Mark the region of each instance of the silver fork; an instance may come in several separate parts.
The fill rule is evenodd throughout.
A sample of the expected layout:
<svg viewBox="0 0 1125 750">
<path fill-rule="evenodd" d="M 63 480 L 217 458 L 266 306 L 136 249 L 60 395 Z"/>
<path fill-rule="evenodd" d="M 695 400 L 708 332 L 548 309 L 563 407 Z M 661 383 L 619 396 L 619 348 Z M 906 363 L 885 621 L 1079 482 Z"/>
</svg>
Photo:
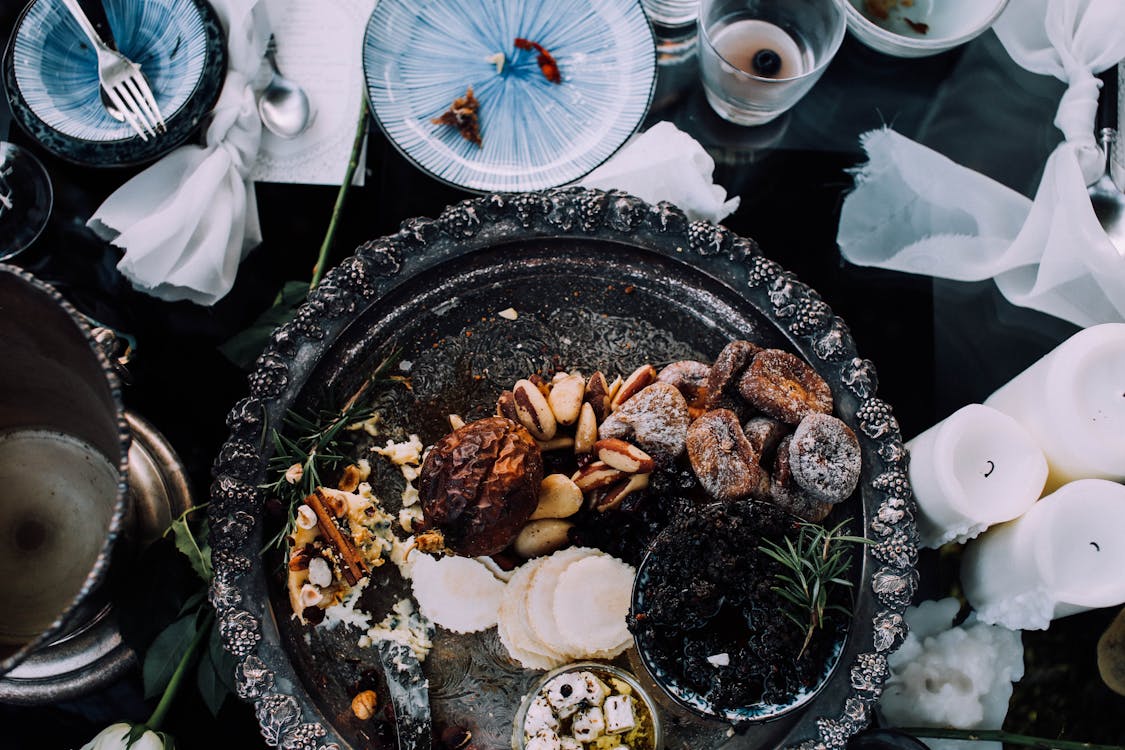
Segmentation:
<svg viewBox="0 0 1125 750">
<path fill-rule="evenodd" d="M 68 9 L 92 44 L 97 55 L 99 82 L 109 99 L 142 140 L 147 141 L 149 136 L 155 137 L 157 133 L 166 131 L 166 126 L 150 88 L 138 65 L 107 45 L 99 36 L 77 0 L 62 0 L 63 5 Z"/>
</svg>

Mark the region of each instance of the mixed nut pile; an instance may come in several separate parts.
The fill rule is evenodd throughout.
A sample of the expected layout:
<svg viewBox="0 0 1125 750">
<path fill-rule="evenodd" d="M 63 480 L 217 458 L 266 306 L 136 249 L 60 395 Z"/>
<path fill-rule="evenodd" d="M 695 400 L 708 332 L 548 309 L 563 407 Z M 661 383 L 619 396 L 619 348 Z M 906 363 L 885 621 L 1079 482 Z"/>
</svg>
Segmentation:
<svg viewBox="0 0 1125 750">
<path fill-rule="evenodd" d="M 455 430 L 438 441 L 422 463 L 418 488 L 427 531 L 418 537 L 419 548 L 473 556 L 499 554 L 510 547 L 522 559 L 546 555 L 574 541 L 572 517 L 582 511 L 606 514 L 649 485 L 655 473 L 676 471 L 683 455 L 707 501 L 768 500 L 806 521 L 819 521 L 855 490 L 861 471 L 860 445 L 850 427 L 832 415 L 833 401 L 829 386 L 804 360 L 788 352 L 738 340 L 726 345 L 712 365 L 694 361 L 678 361 L 658 370 L 648 363 L 610 382 L 600 370 L 587 378 L 577 372 L 559 372 L 549 381 L 533 374 L 500 395 L 495 416 L 466 424 L 451 416 Z M 545 462 L 565 469 L 564 455 L 573 455 L 572 471 L 545 474 Z"/>
</svg>

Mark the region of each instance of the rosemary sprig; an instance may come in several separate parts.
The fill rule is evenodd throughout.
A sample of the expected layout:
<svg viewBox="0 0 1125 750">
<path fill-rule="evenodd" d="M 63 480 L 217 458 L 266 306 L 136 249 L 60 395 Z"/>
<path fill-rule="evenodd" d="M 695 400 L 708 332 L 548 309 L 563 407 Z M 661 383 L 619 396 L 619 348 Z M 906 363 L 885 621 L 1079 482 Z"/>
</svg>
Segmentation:
<svg viewBox="0 0 1125 750">
<path fill-rule="evenodd" d="M 784 546 L 772 540 L 765 540 L 759 551 L 781 564 L 785 571 L 774 574 L 779 584 L 770 588 L 788 604 L 783 612 L 804 634 L 804 641 L 797 658 L 803 655 L 816 631 L 824 627 L 826 614 L 835 610 L 847 617 L 851 615 L 847 608 L 837 604 L 829 604 L 830 596 L 837 587 L 852 588 L 853 584 L 845 576 L 851 564 L 850 543 L 869 544 L 873 542 L 863 537 L 850 536 L 845 533 L 846 521 L 831 529 L 812 523 L 801 523 L 796 541 L 786 536 Z"/>
<path fill-rule="evenodd" d="M 291 410 L 284 417 L 281 431 L 275 428 L 270 432 L 275 452 L 268 464 L 267 476 L 273 478 L 261 487 L 282 503 L 286 520 L 279 532 L 266 544 L 265 551 L 280 546 L 293 530 L 295 507 L 320 486 L 325 486 L 325 480 L 350 460 L 345 433 L 348 428 L 373 416 L 375 407 L 360 400 L 374 382 L 394 380 L 387 373 L 400 357 L 402 349 L 395 349 L 374 371 L 340 409 L 323 409 L 311 414 Z"/>
</svg>

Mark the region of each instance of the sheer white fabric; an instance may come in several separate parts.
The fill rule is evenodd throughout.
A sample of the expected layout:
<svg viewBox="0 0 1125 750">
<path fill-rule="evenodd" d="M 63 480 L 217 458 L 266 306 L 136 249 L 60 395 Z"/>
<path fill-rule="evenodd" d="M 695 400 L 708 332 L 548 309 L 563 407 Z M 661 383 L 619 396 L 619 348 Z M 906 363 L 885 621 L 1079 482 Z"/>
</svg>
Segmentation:
<svg viewBox="0 0 1125 750">
<path fill-rule="evenodd" d="M 856 173 L 856 188 L 844 202 L 838 236 L 841 253 L 853 263 L 959 280 L 994 279 L 1002 293 L 1014 304 L 1036 309 L 1082 326 L 1125 321 L 1125 261 L 1100 227 L 1085 187 L 1103 173 L 1105 158 L 1094 138 L 1094 122 L 1100 84 L 1095 75 L 1125 57 L 1125 4 L 1119 0 L 1022 0 L 1012 3 L 996 23 L 995 32 L 1013 59 L 1028 70 L 1057 77 L 1069 83 L 1053 121 L 1067 139 L 1051 154 L 1033 202 L 993 180 L 887 129 L 862 136 L 869 162 Z"/>
</svg>

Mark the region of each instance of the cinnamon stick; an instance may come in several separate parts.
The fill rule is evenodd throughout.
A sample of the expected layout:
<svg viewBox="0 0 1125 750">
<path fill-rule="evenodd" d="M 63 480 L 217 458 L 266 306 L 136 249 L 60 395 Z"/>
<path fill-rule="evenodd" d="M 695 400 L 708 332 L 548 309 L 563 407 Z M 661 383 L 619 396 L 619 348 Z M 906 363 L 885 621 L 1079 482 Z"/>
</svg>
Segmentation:
<svg viewBox="0 0 1125 750">
<path fill-rule="evenodd" d="M 349 538 L 344 535 L 335 521 L 326 504 L 322 487 L 314 489 L 314 494 L 307 497 L 304 502 L 313 510 L 316 515 L 319 528 L 341 560 L 342 564 L 342 572 L 349 585 L 354 585 L 367 574 L 368 570 L 364 561 Z"/>
</svg>

